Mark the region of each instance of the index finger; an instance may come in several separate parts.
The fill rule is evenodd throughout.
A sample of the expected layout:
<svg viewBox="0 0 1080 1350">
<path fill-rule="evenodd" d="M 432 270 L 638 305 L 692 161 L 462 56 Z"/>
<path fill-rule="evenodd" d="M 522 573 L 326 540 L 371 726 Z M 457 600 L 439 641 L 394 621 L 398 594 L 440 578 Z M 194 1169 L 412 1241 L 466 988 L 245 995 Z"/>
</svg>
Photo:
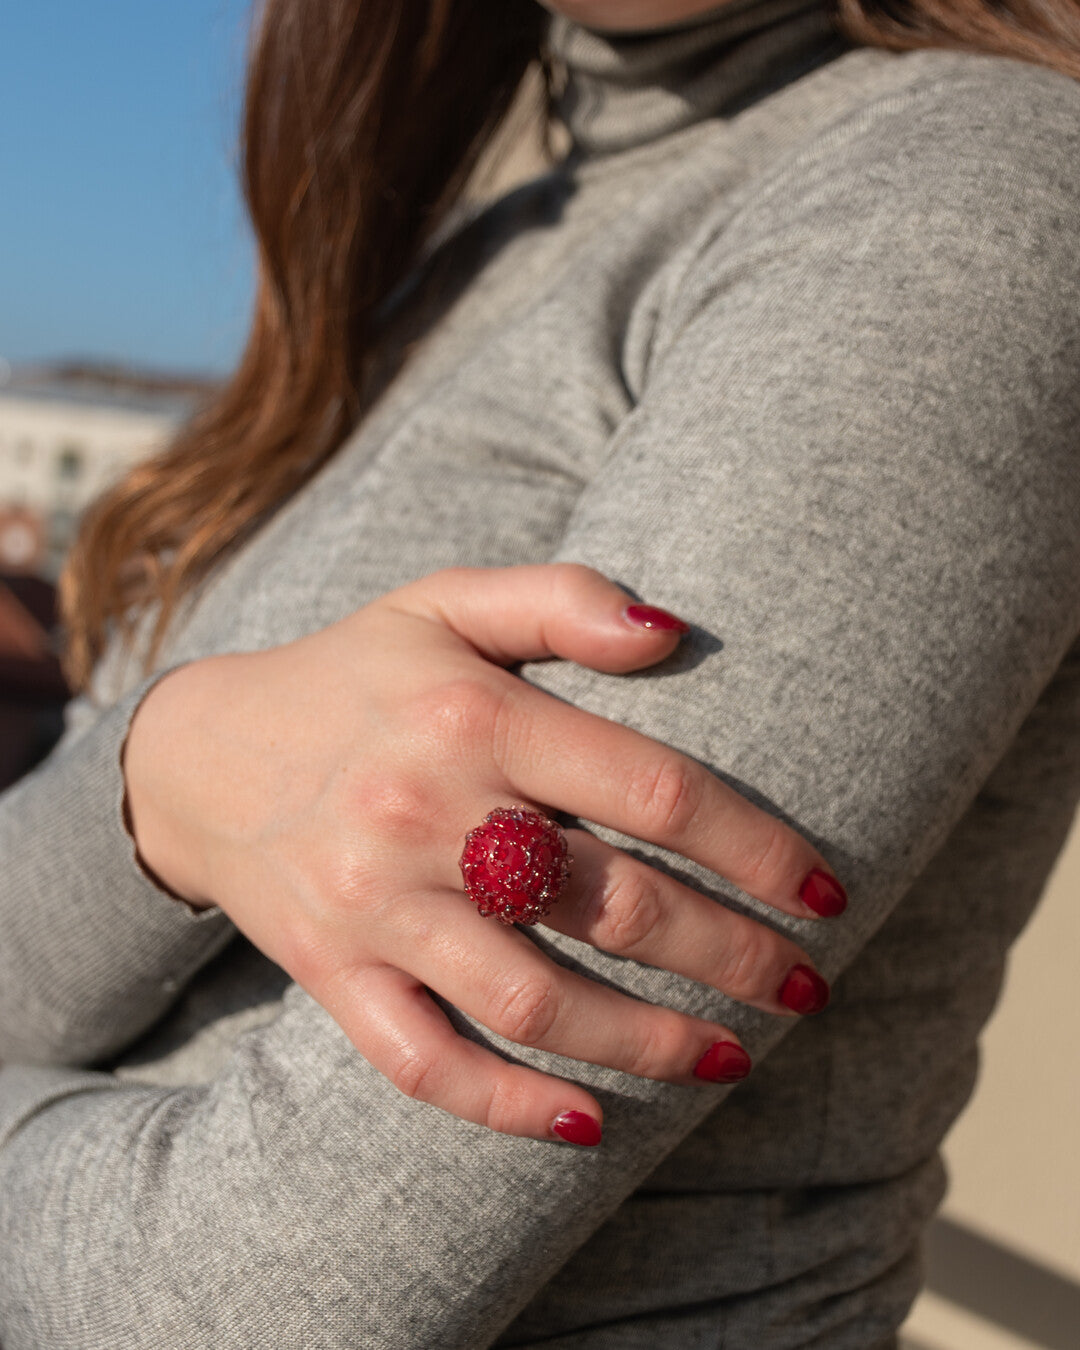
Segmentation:
<svg viewBox="0 0 1080 1350">
<path fill-rule="evenodd" d="M 846 892 L 821 854 L 791 827 L 755 805 L 690 757 L 633 729 L 562 702 L 522 683 L 506 693 L 492 754 L 511 791 L 693 859 L 768 905 L 801 918 L 834 917 L 847 906 Z"/>
</svg>

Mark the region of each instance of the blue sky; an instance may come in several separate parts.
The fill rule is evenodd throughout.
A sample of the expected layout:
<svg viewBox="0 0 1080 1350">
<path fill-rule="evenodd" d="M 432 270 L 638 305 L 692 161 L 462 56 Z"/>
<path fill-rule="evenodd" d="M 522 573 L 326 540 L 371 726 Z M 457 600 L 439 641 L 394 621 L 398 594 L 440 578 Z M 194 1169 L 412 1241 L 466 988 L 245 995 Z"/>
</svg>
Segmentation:
<svg viewBox="0 0 1080 1350">
<path fill-rule="evenodd" d="M 236 185 L 235 152 L 249 0 L 23 0 L 0 9 L 0 357 L 17 364 L 49 358 L 92 357 L 191 371 L 224 372 L 239 354 L 248 319 L 251 293 L 251 247 Z"/>
</svg>

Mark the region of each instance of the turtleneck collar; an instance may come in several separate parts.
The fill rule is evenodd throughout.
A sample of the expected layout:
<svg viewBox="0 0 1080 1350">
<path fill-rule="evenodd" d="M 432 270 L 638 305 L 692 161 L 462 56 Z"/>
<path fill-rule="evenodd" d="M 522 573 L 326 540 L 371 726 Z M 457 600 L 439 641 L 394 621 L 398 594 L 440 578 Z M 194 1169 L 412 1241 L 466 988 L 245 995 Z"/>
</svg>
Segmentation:
<svg viewBox="0 0 1080 1350">
<path fill-rule="evenodd" d="M 551 13 L 547 30 L 547 50 L 566 70 L 566 81 L 555 109 L 571 134 L 573 159 L 593 159 L 650 142 L 707 118 L 728 116 L 847 50 L 850 44 L 836 32 L 831 20 L 831 0 L 729 0 L 676 25 L 614 33 L 587 27 L 561 13 Z"/>
</svg>

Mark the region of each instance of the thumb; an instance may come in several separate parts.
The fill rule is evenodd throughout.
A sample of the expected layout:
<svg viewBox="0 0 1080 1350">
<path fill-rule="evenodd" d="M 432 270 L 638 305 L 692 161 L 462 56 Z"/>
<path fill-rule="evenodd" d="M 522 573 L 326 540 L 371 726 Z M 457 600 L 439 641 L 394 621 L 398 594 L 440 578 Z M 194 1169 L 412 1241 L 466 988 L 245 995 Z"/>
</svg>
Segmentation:
<svg viewBox="0 0 1080 1350">
<path fill-rule="evenodd" d="M 414 614 L 440 621 L 498 665 L 556 656 L 608 673 L 622 673 L 652 666 L 670 654 L 690 625 L 666 611 L 638 602 L 595 569 L 575 562 L 488 568 L 457 567 L 440 570 L 383 597 L 385 601 Z"/>
</svg>

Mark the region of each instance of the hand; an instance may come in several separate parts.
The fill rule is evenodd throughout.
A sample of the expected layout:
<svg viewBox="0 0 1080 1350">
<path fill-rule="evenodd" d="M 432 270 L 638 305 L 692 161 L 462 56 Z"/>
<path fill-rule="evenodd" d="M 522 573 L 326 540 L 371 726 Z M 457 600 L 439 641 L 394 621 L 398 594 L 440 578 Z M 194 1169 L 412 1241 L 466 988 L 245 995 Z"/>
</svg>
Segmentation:
<svg viewBox="0 0 1080 1350">
<path fill-rule="evenodd" d="M 557 656 L 612 674 L 642 669 L 671 654 L 680 632 L 632 625 L 623 614 L 630 597 L 590 567 L 561 564 L 490 569 L 447 569 L 400 588 L 321 631 L 270 650 L 205 658 L 179 667 L 153 686 L 132 721 L 125 752 L 128 807 L 140 857 L 167 887 L 196 906 L 217 903 L 249 939 L 323 1005 L 369 1062 L 409 1095 L 501 1132 L 551 1140 L 553 1120 L 571 1110 L 601 1119 L 599 1103 L 581 1086 L 511 1062 L 457 1034 L 429 990 L 511 1041 L 656 1079 L 697 1085 L 709 1065 L 728 1068 L 727 1081 L 749 1065 L 730 1029 L 626 996 L 555 964 L 519 928 L 481 917 L 464 892 L 458 864 L 466 832 L 496 806 L 524 803 L 580 816 L 694 859 L 770 905 L 798 916 L 815 916 L 798 896 L 808 872 L 829 866 L 797 833 L 726 786 L 695 761 L 635 731 L 561 702 L 504 669 L 513 662 Z M 544 925 L 602 949 L 675 971 L 773 1014 L 784 1015 L 810 961 L 796 944 L 580 830 L 567 830 L 573 874 Z"/>
</svg>

